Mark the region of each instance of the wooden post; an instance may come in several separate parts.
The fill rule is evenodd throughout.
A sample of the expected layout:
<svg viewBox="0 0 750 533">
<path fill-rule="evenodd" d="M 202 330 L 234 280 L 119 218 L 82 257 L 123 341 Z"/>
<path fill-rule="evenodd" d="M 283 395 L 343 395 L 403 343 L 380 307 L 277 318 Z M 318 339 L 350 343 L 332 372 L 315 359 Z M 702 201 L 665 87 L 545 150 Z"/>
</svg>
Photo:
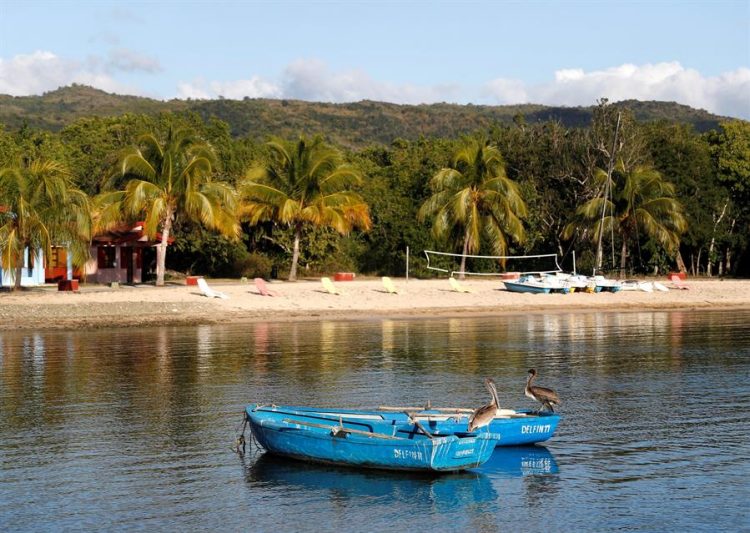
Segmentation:
<svg viewBox="0 0 750 533">
<path fill-rule="evenodd" d="M 406 283 L 408 283 L 409 277 L 409 246 L 407 246 L 406 249 Z"/>
</svg>

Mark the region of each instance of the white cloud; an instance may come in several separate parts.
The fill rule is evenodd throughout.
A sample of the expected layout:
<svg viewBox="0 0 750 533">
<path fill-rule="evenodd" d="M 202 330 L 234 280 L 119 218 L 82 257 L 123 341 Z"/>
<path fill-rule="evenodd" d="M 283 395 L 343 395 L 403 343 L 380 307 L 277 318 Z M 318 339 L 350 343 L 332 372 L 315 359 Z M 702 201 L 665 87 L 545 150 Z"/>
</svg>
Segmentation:
<svg viewBox="0 0 750 533">
<path fill-rule="evenodd" d="M 0 58 L 0 94 L 7 94 L 18 96 L 38 94 L 74 83 L 89 85 L 110 92 L 122 94 L 143 94 L 135 88 L 120 83 L 98 66 L 101 61 L 93 60 L 83 63 L 62 58 L 49 51 L 37 51 L 31 54 L 17 55 L 10 59 Z"/>
<path fill-rule="evenodd" d="M 494 79 L 487 83 L 483 91 L 483 95 L 490 96 L 494 101 L 494 103 L 505 105 L 506 104 L 512 104 L 525 103 L 529 101 L 529 97 L 523 82 L 519 80 L 505 79 Z"/>
<path fill-rule="evenodd" d="M 460 97 L 460 89 L 458 85 L 421 86 L 412 84 L 394 84 L 375 80 L 362 70 L 356 69 L 338 72 L 331 71 L 326 64 L 318 60 L 299 60 L 290 64 L 285 70 L 283 76 L 283 88 L 285 96 L 289 98 L 329 102 L 348 102 L 368 99 L 373 100 L 412 104 L 431 103 L 443 101 L 454 101 Z"/>
<path fill-rule="evenodd" d="M 548 83 L 528 86 L 517 80 L 497 79 L 486 84 L 483 93 L 497 103 L 536 103 L 552 105 L 581 106 L 590 105 L 600 98 L 605 97 L 612 101 L 631 99 L 673 101 L 719 114 L 737 117 L 750 118 L 750 69 L 742 68 L 713 77 L 704 76 L 696 70 L 685 68 L 678 62 L 663 62 L 663 63 L 639 65 L 628 64 L 601 70 L 586 72 L 581 69 L 566 69 L 555 71 L 554 80 Z"/>
<path fill-rule="evenodd" d="M 256 98 L 285 98 L 324 102 L 350 102 L 368 99 L 373 100 L 415 104 L 445 101 L 455 101 L 460 98 L 459 85 L 420 86 L 409 84 L 395 84 L 374 80 L 365 71 L 354 69 L 335 73 L 324 63 L 318 60 L 297 60 L 284 69 L 280 82 L 256 76 L 247 79 L 221 82 L 199 79 L 192 82 L 182 82 L 178 84 L 178 98 L 213 98 L 221 96 L 227 98 L 240 99 L 245 97 Z"/>
<path fill-rule="evenodd" d="M 254 76 L 247 80 L 239 80 L 223 82 L 215 81 L 208 82 L 201 77 L 191 82 L 178 82 L 178 98 L 209 99 L 219 97 L 234 99 L 241 99 L 245 97 L 256 98 L 281 98 L 283 93 L 279 85 L 258 76 Z"/>
<path fill-rule="evenodd" d="M 108 70 L 129 72 L 140 71 L 148 73 L 157 73 L 163 70 L 158 60 L 149 56 L 121 47 L 109 50 L 106 66 Z"/>
</svg>

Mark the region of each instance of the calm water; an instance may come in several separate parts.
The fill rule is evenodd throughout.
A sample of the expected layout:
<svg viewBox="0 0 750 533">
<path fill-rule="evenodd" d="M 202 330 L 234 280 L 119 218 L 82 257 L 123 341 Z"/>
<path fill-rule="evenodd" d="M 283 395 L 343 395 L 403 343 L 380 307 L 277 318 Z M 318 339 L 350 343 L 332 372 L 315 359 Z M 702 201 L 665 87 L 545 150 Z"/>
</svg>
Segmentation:
<svg viewBox="0 0 750 533">
<path fill-rule="evenodd" d="M 120 529 L 210 529 L 266 531 L 393 530 L 596 530 L 748 530 L 750 523 L 750 312 L 699 312 L 602 313 L 469 319 L 298 323 L 76 332 L 0 332 L 0 526 L 1 530 Z M 522 394 L 527 368 L 538 368 L 540 384 L 555 388 L 563 399 L 561 427 L 547 446 L 498 449 L 488 464 L 475 471 L 438 478 L 312 466 L 275 459 L 254 451 L 243 458 L 230 451 L 244 405 L 253 401 L 340 406 L 418 404 L 478 406 L 487 402 L 482 377 L 494 376 L 504 407 L 533 407 Z"/>
</svg>

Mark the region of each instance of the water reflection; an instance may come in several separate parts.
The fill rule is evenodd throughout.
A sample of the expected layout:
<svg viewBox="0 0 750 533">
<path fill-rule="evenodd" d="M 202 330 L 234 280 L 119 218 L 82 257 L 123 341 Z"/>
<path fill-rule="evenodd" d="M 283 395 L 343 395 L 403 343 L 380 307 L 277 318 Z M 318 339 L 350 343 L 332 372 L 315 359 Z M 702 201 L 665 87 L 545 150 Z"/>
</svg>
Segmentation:
<svg viewBox="0 0 750 533">
<path fill-rule="evenodd" d="M 327 496 L 334 499 L 385 498 L 400 500 L 408 498 L 411 503 L 439 508 L 441 512 L 450 513 L 469 505 L 498 500 L 498 496 L 489 477 L 481 473 L 470 471 L 460 473 L 436 475 L 359 469 L 320 465 L 278 457 L 262 452 L 256 460 L 246 465 L 246 481 L 251 484 L 260 482 L 274 484 L 283 489 L 294 489 L 309 492 L 312 497 L 318 498 Z"/>
<path fill-rule="evenodd" d="M 517 446 L 497 448 L 488 461 L 480 467 L 479 471 L 489 474 L 495 477 L 519 477 L 554 474 L 558 474 L 558 465 L 553 455 L 545 446 L 537 445 L 530 446 Z"/>
</svg>

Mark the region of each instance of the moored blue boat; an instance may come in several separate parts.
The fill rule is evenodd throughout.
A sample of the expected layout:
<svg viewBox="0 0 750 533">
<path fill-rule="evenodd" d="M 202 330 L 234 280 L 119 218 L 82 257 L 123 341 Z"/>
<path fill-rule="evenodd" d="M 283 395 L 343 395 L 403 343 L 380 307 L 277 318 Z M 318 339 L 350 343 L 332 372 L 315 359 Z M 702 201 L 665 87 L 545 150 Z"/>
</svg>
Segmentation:
<svg viewBox="0 0 750 533">
<path fill-rule="evenodd" d="M 434 436 L 426 432 L 404 436 L 354 429 L 330 419 L 323 423 L 312 422 L 304 416 L 296 416 L 284 411 L 277 411 L 252 405 L 245 410 L 253 436 L 266 451 L 277 455 L 315 462 L 380 469 L 442 472 L 462 470 L 479 466 L 489 459 L 497 441 L 497 436 L 489 432 L 467 435 Z"/>
<path fill-rule="evenodd" d="M 386 408 L 367 410 L 359 409 L 317 408 L 297 406 L 264 406 L 253 404 L 247 407 L 248 414 L 252 411 L 270 412 L 287 417 L 318 424 L 342 424 L 344 428 L 360 431 L 372 432 L 407 438 L 424 435 L 423 429 L 432 434 L 438 436 L 467 434 L 470 409 L 421 409 L 412 407 Z M 514 446 L 544 442 L 553 436 L 561 417 L 558 413 L 545 412 L 517 411 L 502 408 L 487 427 L 480 429 L 498 435 L 496 446 Z"/>
</svg>

